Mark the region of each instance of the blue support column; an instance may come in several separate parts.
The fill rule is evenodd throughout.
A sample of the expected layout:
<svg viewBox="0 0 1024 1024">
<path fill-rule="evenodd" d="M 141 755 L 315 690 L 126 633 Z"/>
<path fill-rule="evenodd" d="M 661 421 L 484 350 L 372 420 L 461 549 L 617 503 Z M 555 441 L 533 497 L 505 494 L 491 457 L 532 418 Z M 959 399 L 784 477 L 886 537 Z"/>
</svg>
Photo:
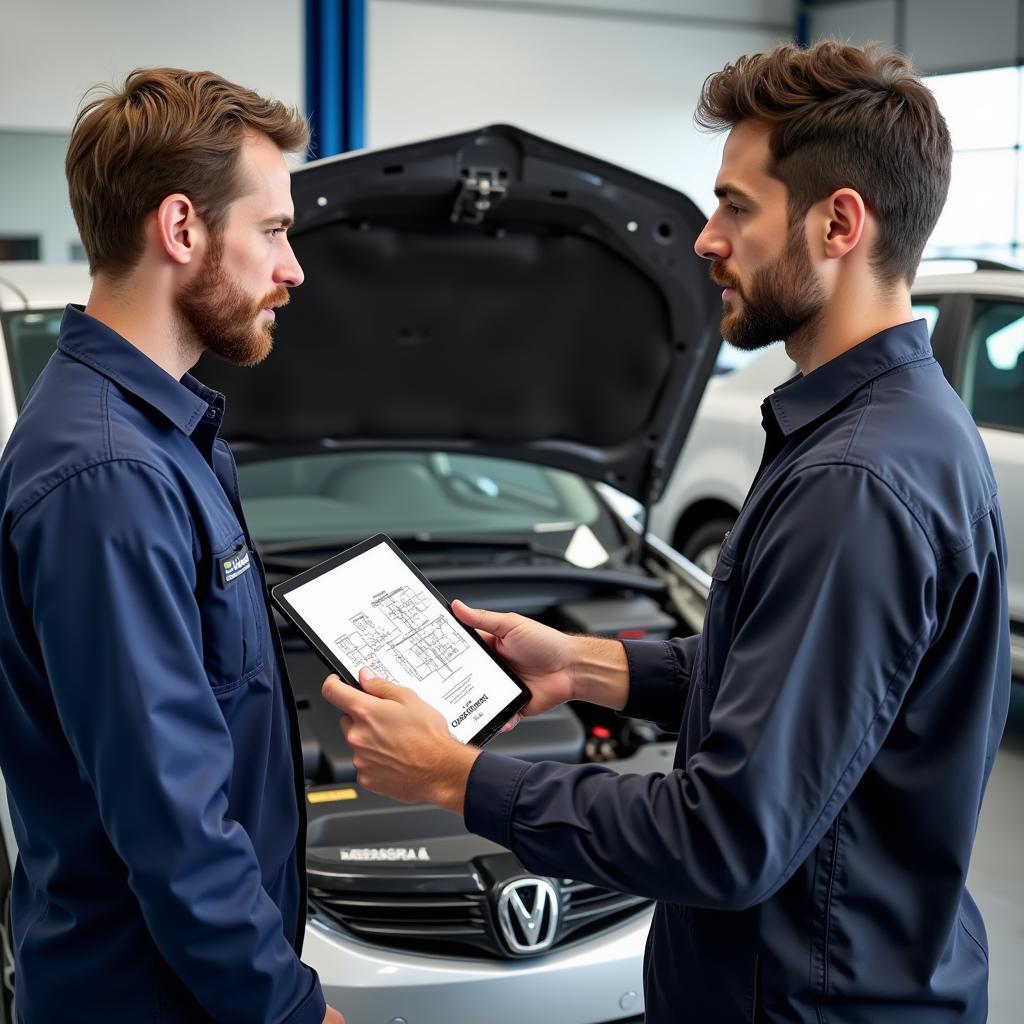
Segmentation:
<svg viewBox="0 0 1024 1024">
<path fill-rule="evenodd" d="M 316 159 L 363 147 L 365 143 L 365 52 L 366 0 L 306 0 L 306 106 L 312 129 L 311 158 Z"/>
<path fill-rule="evenodd" d="M 800 3 L 797 15 L 794 36 L 794 40 L 799 47 L 806 48 L 810 45 L 809 32 L 809 23 L 810 15 L 808 9 L 808 3 Z"/>
</svg>

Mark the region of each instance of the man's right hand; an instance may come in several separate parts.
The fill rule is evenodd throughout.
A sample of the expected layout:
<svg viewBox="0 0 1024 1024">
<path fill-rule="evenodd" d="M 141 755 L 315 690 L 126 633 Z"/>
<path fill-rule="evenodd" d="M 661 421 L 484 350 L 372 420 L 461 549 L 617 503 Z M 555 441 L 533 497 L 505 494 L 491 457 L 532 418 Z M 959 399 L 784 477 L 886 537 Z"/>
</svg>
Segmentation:
<svg viewBox="0 0 1024 1024">
<path fill-rule="evenodd" d="M 566 634 L 515 613 L 499 613 L 471 608 L 460 601 L 454 601 L 452 607 L 455 614 L 466 625 L 475 628 L 484 641 L 515 671 L 531 691 L 532 698 L 523 711 L 508 723 L 503 732 L 515 726 L 520 717 L 538 715 L 570 700 L 582 700 L 615 710 L 621 710 L 627 701 L 629 690 L 629 669 L 623 644 L 616 640 Z"/>
<path fill-rule="evenodd" d="M 335 1010 L 331 1007 L 327 1005 L 326 1013 L 324 1018 L 322 1024 L 345 1024 L 345 1020 L 342 1014 Z"/>
<path fill-rule="evenodd" d="M 532 699 L 521 712 L 504 727 L 503 731 L 508 731 L 523 717 L 538 715 L 576 697 L 573 667 L 573 638 L 554 629 L 515 613 L 501 613 L 472 608 L 457 600 L 452 602 L 452 610 L 460 621 L 476 630 L 481 637 L 516 673 L 531 691 Z"/>
</svg>

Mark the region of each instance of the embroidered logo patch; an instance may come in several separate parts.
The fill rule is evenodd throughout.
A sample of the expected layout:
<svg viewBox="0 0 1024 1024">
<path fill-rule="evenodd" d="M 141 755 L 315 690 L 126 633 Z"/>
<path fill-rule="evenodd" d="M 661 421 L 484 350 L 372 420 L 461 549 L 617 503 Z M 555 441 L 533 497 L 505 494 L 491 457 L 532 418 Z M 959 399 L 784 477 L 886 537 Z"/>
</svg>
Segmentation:
<svg viewBox="0 0 1024 1024">
<path fill-rule="evenodd" d="M 220 576 L 222 585 L 227 585 L 249 570 L 251 566 L 249 551 L 243 543 L 233 552 L 220 560 L 219 565 Z"/>
</svg>

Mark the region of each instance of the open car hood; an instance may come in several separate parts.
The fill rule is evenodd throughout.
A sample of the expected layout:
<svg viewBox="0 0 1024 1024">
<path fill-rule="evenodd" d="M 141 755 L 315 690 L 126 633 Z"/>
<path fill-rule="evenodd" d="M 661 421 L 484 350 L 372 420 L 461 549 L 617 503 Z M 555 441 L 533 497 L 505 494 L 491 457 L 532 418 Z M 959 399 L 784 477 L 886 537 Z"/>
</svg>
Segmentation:
<svg viewBox="0 0 1024 1024">
<path fill-rule="evenodd" d="M 657 499 L 684 440 L 717 355 L 719 296 L 692 246 L 706 219 L 685 195 L 627 170 L 510 127 L 499 125 L 443 138 L 318 161 L 292 172 L 295 223 L 288 234 L 307 278 L 278 316 L 274 353 L 257 368 L 238 369 L 206 356 L 196 372 L 201 380 L 227 394 L 226 436 L 236 442 L 293 447 L 433 449 L 511 457 L 561 468 L 608 483 L 646 503 Z"/>
</svg>

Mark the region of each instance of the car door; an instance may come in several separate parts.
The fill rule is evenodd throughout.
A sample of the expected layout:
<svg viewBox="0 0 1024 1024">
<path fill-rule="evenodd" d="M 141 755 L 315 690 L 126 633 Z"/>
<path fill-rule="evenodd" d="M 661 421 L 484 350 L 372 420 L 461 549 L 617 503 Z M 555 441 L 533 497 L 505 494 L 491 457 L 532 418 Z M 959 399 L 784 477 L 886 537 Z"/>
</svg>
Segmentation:
<svg viewBox="0 0 1024 1024">
<path fill-rule="evenodd" d="M 1024 506 L 1024 299 L 983 296 L 974 296 L 965 310 L 956 354 L 954 384 L 977 423 L 990 457 L 998 486 L 1009 551 L 1009 598 L 1011 618 L 1018 638 L 1024 631 L 1024 516 L 1020 511 Z"/>
</svg>

